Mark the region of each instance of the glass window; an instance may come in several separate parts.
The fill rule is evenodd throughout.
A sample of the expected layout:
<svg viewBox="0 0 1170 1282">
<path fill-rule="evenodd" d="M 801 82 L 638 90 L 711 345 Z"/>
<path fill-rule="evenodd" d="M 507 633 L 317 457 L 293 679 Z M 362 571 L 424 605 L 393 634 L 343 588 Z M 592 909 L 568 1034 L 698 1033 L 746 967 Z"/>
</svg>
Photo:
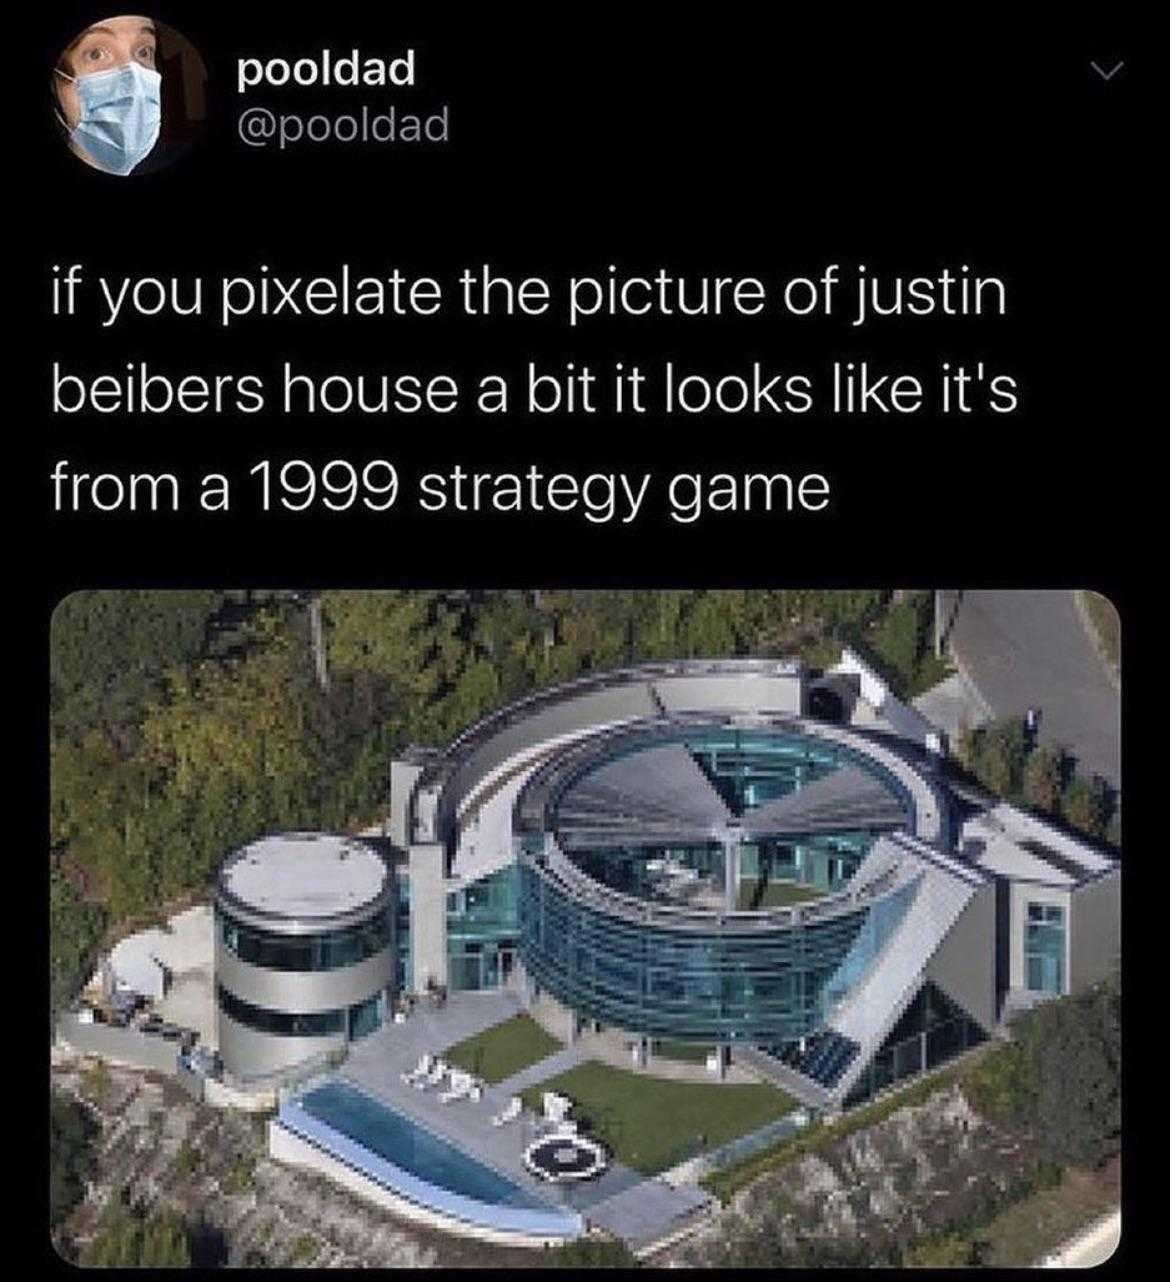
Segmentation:
<svg viewBox="0 0 1170 1282">
<path fill-rule="evenodd" d="M 256 1006 L 244 1001 L 229 992 L 221 985 L 217 985 L 217 997 L 220 1009 L 237 1022 L 258 1031 L 281 1036 L 318 1037 L 346 1031 L 346 1009 L 307 1013 L 282 1012 Z"/>
<path fill-rule="evenodd" d="M 900 918 L 912 889 L 864 910 L 791 931 L 700 936 L 622 921 L 570 898 L 530 866 L 521 866 L 520 947 L 525 967 L 535 982 L 589 1017 L 619 1027 L 642 1029 L 656 1034 L 722 1040 L 733 1037 L 766 1042 L 800 1036 L 819 1025 L 829 980 L 849 983 L 855 972 L 862 973 Z"/>
<path fill-rule="evenodd" d="M 451 991 L 497 988 L 505 981 L 506 974 L 499 964 L 500 950 L 507 950 L 510 955 L 516 946 L 519 873 L 517 865 L 510 866 L 467 886 L 459 894 L 448 896 L 448 980 Z"/>
<path fill-rule="evenodd" d="M 306 936 L 288 936 L 261 931 L 235 920 L 217 907 L 220 938 L 225 948 L 243 962 L 268 969 L 291 971 L 309 971 L 330 970 L 359 963 L 389 947 L 394 931 L 389 909 L 366 922 L 346 930 Z"/>
<path fill-rule="evenodd" d="M 379 993 L 367 1000 L 349 1008 L 349 1040 L 357 1040 L 378 1029 L 382 1022 L 382 999 Z"/>
<path fill-rule="evenodd" d="M 1065 933 L 1064 910 L 1060 905 L 1028 903 L 1024 947 L 1025 979 L 1028 990 L 1058 995 L 1065 991 Z"/>
</svg>

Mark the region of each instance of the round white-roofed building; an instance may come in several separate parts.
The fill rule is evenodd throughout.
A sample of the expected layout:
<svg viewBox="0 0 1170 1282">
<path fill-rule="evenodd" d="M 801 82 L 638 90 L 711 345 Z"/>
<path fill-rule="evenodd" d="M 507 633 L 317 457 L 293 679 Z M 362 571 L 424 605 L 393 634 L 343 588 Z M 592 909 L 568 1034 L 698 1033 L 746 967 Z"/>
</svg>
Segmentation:
<svg viewBox="0 0 1170 1282">
<path fill-rule="evenodd" d="M 215 976 L 219 1046 L 226 1072 L 241 1082 L 263 1078 L 336 1049 L 380 1026 L 395 973 L 393 872 L 372 845 L 342 836 L 322 833 L 291 833 L 265 837 L 232 854 L 220 868 L 216 890 Z"/>
</svg>

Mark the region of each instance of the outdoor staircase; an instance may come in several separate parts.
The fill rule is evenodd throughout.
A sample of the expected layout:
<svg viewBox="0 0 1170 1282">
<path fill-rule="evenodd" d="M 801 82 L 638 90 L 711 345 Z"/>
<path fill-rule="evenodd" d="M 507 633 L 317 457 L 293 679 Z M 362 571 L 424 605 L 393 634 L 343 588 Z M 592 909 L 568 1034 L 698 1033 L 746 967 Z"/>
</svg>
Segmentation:
<svg viewBox="0 0 1170 1282">
<path fill-rule="evenodd" d="M 790 1044 L 777 1053 L 777 1057 L 791 1068 L 830 1090 L 834 1088 L 846 1070 L 856 1058 L 860 1050 L 860 1044 L 830 1028 L 805 1039 L 803 1050 L 798 1044 Z"/>
</svg>

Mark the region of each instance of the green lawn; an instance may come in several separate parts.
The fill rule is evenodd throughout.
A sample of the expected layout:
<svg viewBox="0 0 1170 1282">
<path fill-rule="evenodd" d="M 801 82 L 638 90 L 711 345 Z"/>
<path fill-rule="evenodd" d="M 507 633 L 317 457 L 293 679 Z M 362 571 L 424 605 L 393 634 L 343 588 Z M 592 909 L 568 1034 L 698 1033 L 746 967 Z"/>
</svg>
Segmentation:
<svg viewBox="0 0 1170 1282">
<path fill-rule="evenodd" d="M 823 897 L 824 892 L 812 887 L 784 881 L 766 881 L 762 888 L 757 880 L 753 878 L 742 880 L 739 887 L 739 909 L 745 910 L 787 906 L 812 901 Z"/>
<path fill-rule="evenodd" d="M 562 1044 L 546 1032 L 527 1014 L 519 1014 L 445 1050 L 442 1055 L 449 1063 L 473 1073 L 491 1083 L 497 1083 L 560 1049 Z"/>
<path fill-rule="evenodd" d="M 611 1148 L 617 1160 L 642 1173 L 653 1174 L 671 1167 L 704 1148 L 713 1148 L 793 1111 L 796 1101 L 769 1085 L 723 1085 L 669 1081 L 588 1061 L 523 1093 L 526 1106 L 539 1114 L 542 1092 L 552 1089 L 568 1096 L 576 1106 L 573 1115 Z"/>
<path fill-rule="evenodd" d="M 704 1064 L 710 1052 L 714 1049 L 712 1045 L 703 1043 L 667 1040 L 660 1040 L 653 1043 L 653 1055 L 664 1059 L 680 1062 Z"/>
</svg>

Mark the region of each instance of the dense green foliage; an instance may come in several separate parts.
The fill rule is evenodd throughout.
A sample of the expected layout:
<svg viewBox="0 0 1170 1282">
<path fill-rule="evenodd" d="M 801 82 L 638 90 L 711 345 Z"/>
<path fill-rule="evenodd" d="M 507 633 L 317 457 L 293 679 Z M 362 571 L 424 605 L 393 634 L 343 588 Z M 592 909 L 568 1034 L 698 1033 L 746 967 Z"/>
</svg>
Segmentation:
<svg viewBox="0 0 1170 1282">
<path fill-rule="evenodd" d="M 875 658 L 897 693 L 903 697 L 913 697 L 927 690 L 946 675 L 947 669 L 943 661 L 935 657 L 933 650 L 933 592 L 912 591 L 899 594 L 899 599 L 887 608 L 868 633 L 856 629 L 852 639 L 865 651 Z"/>
<path fill-rule="evenodd" d="M 85 591 L 72 594 L 57 605 L 52 620 L 50 708 L 54 732 L 78 740 L 95 728 L 116 741 L 132 744 L 147 701 L 163 693 L 166 671 L 201 656 L 206 646 L 208 622 L 222 603 L 223 594 L 209 592 Z"/>
<path fill-rule="evenodd" d="M 1119 840 L 1120 833 L 1110 828 L 1117 803 L 1103 779 L 1076 775 L 1069 756 L 1058 746 L 1029 744 L 1022 718 L 1010 717 L 973 729 L 963 729 L 955 746 L 956 757 L 987 790 L 1014 803 L 1023 803 L 1049 817 L 1059 819 L 1094 840 Z"/>
<path fill-rule="evenodd" d="M 1037 746 L 1028 756 L 1023 767 L 1023 795 L 1029 805 L 1044 814 L 1053 815 L 1059 814 L 1066 771 L 1064 755 L 1059 748 L 1048 745 Z"/>
<path fill-rule="evenodd" d="M 93 1175 L 95 1166 L 94 1140 L 99 1128 L 91 1113 L 79 1102 L 54 1092 L 50 1096 L 50 1224 L 55 1229 L 84 1197 L 87 1180 Z"/>
<path fill-rule="evenodd" d="M 1108 833 L 1112 806 L 1108 788 L 1104 781 L 1097 777 L 1089 778 L 1077 777 L 1072 780 L 1062 799 L 1062 814 L 1071 825 L 1097 839 L 1104 839 Z"/>
<path fill-rule="evenodd" d="M 843 640 L 865 646 L 905 693 L 930 671 L 930 593 L 699 590 L 546 592 L 335 591 L 318 596 L 325 655 L 314 654 L 308 597 L 300 593 L 86 592 L 67 597 L 53 616 L 51 670 L 51 813 L 53 994 L 57 1005 L 83 983 L 101 935 L 145 921 L 203 888 L 224 853 L 269 829 L 346 827 L 371 821 L 384 805 L 388 758 L 407 742 L 440 745 L 486 712 L 536 687 L 636 660 L 728 655 L 801 656 L 814 665 L 836 661 Z M 324 657 L 328 681 L 318 681 L 317 659 Z"/>
<path fill-rule="evenodd" d="M 969 1082 L 974 1104 L 986 1113 L 1028 1131 L 1042 1152 L 1052 1161 L 1090 1167 L 1099 1166 L 1120 1152 L 1121 1112 L 1121 1000 L 1119 980 L 1103 982 L 1084 993 L 1045 1003 L 1017 1017 L 1012 1024 L 1013 1041 L 981 1059 Z"/>
<path fill-rule="evenodd" d="M 88 966 L 102 931 L 105 914 L 99 905 L 82 901 L 72 886 L 56 868 L 50 868 L 50 1001 L 52 1018 L 68 1002 L 86 977 Z"/>
</svg>

